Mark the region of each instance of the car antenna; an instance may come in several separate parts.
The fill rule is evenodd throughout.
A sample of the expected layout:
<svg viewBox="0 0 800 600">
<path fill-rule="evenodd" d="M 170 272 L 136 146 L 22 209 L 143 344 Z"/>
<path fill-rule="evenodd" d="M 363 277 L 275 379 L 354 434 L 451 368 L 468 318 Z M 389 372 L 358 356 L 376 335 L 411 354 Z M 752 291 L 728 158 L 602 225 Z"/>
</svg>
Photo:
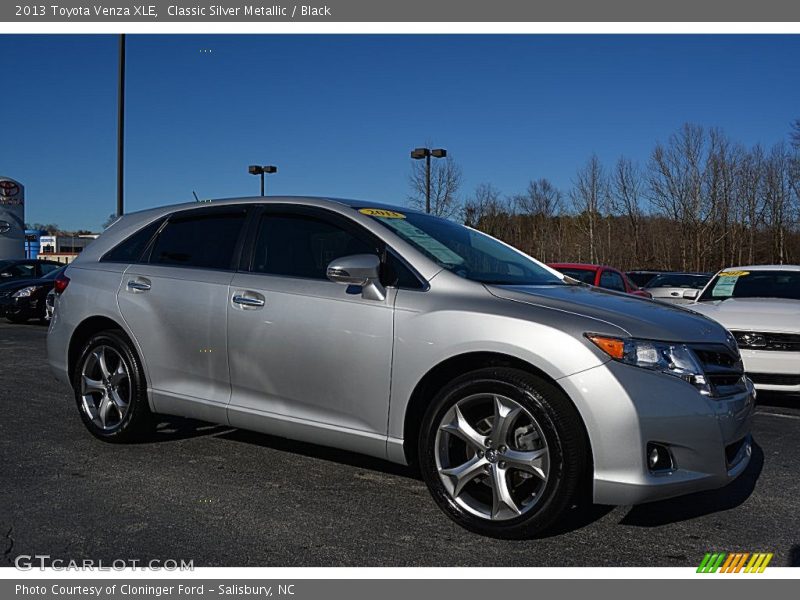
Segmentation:
<svg viewBox="0 0 800 600">
<path fill-rule="evenodd" d="M 194 197 L 196 202 L 200 202 L 200 200 L 197 195 L 195 191 L 193 190 L 192 189 L 192 193 Z"/>
</svg>

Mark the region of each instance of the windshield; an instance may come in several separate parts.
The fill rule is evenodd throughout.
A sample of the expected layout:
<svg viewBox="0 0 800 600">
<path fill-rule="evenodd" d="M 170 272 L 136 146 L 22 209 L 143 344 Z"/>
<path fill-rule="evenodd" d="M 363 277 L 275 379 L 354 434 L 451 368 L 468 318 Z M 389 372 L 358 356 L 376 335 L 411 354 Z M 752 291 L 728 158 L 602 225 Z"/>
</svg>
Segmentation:
<svg viewBox="0 0 800 600">
<path fill-rule="evenodd" d="M 724 300 L 730 298 L 778 298 L 800 300 L 800 271 L 785 271 L 781 270 L 769 271 L 724 271 L 718 274 L 705 289 L 698 301 Z"/>
<path fill-rule="evenodd" d="M 685 288 L 702 289 L 711 277 L 706 275 L 682 274 L 663 274 L 655 277 L 647 284 L 646 288 L 659 288 L 663 287 L 676 288 Z"/>
<path fill-rule="evenodd" d="M 367 215 L 390 230 L 441 266 L 461 277 L 481 283 L 503 285 L 543 285 L 564 284 L 561 279 L 522 253 L 487 235 L 447 220 L 415 212 L 403 213 L 384 209 L 362 208 L 358 211 Z"/>
</svg>

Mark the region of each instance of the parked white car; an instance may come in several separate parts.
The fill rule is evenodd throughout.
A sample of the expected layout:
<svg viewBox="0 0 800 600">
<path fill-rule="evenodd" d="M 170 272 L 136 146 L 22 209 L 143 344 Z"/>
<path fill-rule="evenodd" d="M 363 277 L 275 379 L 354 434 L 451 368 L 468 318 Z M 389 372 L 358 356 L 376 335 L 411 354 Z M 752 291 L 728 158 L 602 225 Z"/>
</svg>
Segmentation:
<svg viewBox="0 0 800 600">
<path fill-rule="evenodd" d="M 757 389 L 795 393 L 800 392 L 800 265 L 761 265 L 727 268 L 715 275 L 698 296 L 696 302 L 686 307 L 714 319 L 731 331 L 738 343 L 747 373 Z"/>
<path fill-rule="evenodd" d="M 701 291 L 711 278 L 711 274 L 689 273 L 663 273 L 656 276 L 645 286 L 641 288 L 650 293 L 653 299 L 675 304 L 687 304 L 693 301 L 685 295 L 687 290 Z"/>
</svg>

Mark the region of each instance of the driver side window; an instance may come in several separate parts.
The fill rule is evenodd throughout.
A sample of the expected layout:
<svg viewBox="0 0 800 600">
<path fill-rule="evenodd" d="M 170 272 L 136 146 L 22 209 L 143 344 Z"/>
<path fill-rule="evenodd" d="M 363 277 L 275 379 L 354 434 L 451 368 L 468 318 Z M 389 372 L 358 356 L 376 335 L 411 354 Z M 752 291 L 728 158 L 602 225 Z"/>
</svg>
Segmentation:
<svg viewBox="0 0 800 600">
<path fill-rule="evenodd" d="M 377 249 L 370 244 L 332 223 L 310 216 L 265 213 L 261 218 L 255 244 L 252 269 L 254 272 L 281 276 L 326 280 L 327 265 L 335 259 L 354 254 L 377 254 Z"/>
</svg>

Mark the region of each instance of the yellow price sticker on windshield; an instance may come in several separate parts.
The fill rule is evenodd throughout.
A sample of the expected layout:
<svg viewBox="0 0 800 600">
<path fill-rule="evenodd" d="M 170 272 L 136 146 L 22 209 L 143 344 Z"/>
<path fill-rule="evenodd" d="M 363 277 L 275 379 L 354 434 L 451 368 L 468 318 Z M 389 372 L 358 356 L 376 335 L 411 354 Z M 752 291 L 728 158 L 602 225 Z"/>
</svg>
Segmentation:
<svg viewBox="0 0 800 600">
<path fill-rule="evenodd" d="M 724 271 L 719 274 L 720 277 L 737 277 L 749 275 L 750 273 L 746 271 Z"/>
<path fill-rule="evenodd" d="M 373 208 L 363 208 L 359 210 L 359 212 L 366 215 L 380 218 L 395 219 L 405 219 L 406 217 L 404 214 L 397 212 L 389 210 Z"/>
</svg>

